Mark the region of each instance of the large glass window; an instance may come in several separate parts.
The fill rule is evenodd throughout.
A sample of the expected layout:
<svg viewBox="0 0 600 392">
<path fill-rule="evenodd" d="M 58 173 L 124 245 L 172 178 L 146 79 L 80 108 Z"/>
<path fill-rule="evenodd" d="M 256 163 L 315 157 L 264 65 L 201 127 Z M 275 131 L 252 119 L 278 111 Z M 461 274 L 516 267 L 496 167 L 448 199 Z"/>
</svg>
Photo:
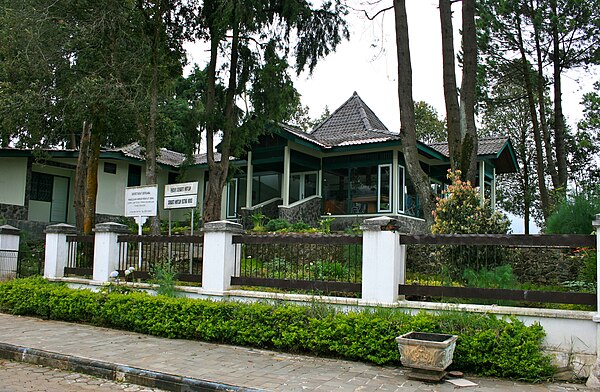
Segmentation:
<svg viewBox="0 0 600 392">
<path fill-rule="evenodd" d="M 290 182 L 290 193 L 289 198 L 290 204 L 308 197 L 316 195 L 317 189 L 317 172 L 309 172 L 307 173 L 295 173 L 291 175 Z"/>
<path fill-rule="evenodd" d="M 325 213 L 338 214 L 365 214 L 383 212 L 391 212 L 392 190 L 392 164 L 387 164 L 325 171 L 323 175 L 323 208 Z"/>
</svg>

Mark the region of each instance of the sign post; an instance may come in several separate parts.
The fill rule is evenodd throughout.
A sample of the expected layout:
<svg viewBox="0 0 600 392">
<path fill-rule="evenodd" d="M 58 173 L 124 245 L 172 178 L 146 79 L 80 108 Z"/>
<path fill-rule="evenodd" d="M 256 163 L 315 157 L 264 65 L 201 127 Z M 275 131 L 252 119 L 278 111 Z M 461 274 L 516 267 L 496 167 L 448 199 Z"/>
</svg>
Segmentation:
<svg viewBox="0 0 600 392">
<path fill-rule="evenodd" d="M 150 185 L 148 186 L 129 187 L 125 189 L 125 216 L 130 217 L 134 217 L 136 222 L 138 225 L 138 235 L 142 236 L 142 226 L 149 216 L 157 216 L 158 185 Z M 142 266 L 142 243 L 139 241 L 138 248 L 138 269 L 141 270 Z"/>
<path fill-rule="evenodd" d="M 186 182 L 188 183 L 169 184 L 165 186 L 164 209 L 169 210 L 169 236 L 171 233 L 171 218 L 170 220 L 171 209 L 186 208 L 191 208 L 191 220 L 190 224 L 191 230 L 191 235 L 193 235 L 194 229 L 194 210 L 197 205 L 198 182 Z M 189 273 L 192 274 L 193 258 L 193 244 L 189 243 L 189 255 L 190 259 L 189 264 Z"/>
</svg>

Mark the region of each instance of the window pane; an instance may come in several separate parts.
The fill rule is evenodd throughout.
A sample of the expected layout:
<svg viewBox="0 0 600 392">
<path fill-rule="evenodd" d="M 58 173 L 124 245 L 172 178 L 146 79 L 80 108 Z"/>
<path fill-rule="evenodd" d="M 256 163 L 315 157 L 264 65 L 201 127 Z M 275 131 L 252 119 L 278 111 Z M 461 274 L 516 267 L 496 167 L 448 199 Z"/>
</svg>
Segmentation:
<svg viewBox="0 0 600 392">
<path fill-rule="evenodd" d="M 129 187 L 136 186 L 140 186 L 141 184 L 141 166 L 137 165 L 134 165 L 130 164 L 128 170 L 128 177 L 127 186 Z"/>
<path fill-rule="evenodd" d="M 404 212 L 405 210 L 405 174 L 404 167 L 400 166 L 399 167 L 398 177 L 399 197 L 399 212 Z"/>
<path fill-rule="evenodd" d="M 293 203 L 300 200 L 301 196 L 301 175 L 299 174 L 293 174 L 295 175 L 291 175 L 290 179 L 289 194 L 289 203 Z"/>
<path fill-rule="evenodd" d="M 379 168 L 379 201 L 378 199 L 379 207 L 379 212 L 390 212 L 391 210 L 390 206 L 391 176 L 391 165 L 380 165 Z"/>
<path fill-rule="evenodd" d="M 227 217 L 232 218 L 236 217 L 236 207 L 237 181 L 238 180 L 234 179 L 228 183 L 227 190 Z"/>
<path fill-rule="evenodd" d="M 31 184 L 30 199 L 39 201 L 52 202 L 53 184 L 54 180 L 52 175 L 43 173 L 33 172 L 31 174 Z"/>
<path fill-rule="evenodd" d="M 351 169 L 351 197 L 352 207 L 350 212 L 354 214 L 371 213 L 377 212 L 377 166 L 370 167 L 363 167 Z"/>
<path fill-rule="evenodd" d="M 316 195 L 317 193 L 317 174 L 315 173 L 308 173 L 310 174 L 305 174 L 304 187 L 304 198 L 305 198 Z"/>
<path fill-rule="evenodd" d="M 348 210 L 348 179 L 347 175 L 348 171 L 347 169 L 339 169 L 341 170 L 323 171 L 323 199 L 324 213 L 339 214 L 347 214 Z"/>
</svg>

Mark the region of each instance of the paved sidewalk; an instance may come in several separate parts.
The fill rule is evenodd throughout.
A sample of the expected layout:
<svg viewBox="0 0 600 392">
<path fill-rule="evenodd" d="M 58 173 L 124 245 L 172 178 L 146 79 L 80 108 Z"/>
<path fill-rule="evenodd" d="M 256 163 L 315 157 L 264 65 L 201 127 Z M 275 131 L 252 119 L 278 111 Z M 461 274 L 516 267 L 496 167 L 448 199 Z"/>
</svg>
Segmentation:
<svg viewBox="0 0 600 392">
<path fill-rule="evenodd" d="M 184 340 L 173 340 L 122 331 L 77 324 L 0 314 L 0 357 L 53 366 L 69 370 L 170 390 L 201 391 L 213 390 L 252 391 L 256 390 L 277 391 L 451 391 L 456 388 L 450 383 L 430 384 L 407 380 L 404 369 L 393 367 L 382 367 L 355 362 L 287 354 L 262 350 Z M 577 384 L 526 384 L 502 380 L 467 377 L 480 385 L 463 389 L 467 391 L 591 391 L 584 386 Z"/>
<path fill-rule="evenodd" d="M 0 392 L 75 392 L 88 391 L 111 392 L 119 391 L 128 392 L 164 392 L 162 390 L 125 383 L 119 383 L 79 373 L 55 369 L 42 366 L 19 362 L 8 361 L 0 359 Z"/>
</svg>

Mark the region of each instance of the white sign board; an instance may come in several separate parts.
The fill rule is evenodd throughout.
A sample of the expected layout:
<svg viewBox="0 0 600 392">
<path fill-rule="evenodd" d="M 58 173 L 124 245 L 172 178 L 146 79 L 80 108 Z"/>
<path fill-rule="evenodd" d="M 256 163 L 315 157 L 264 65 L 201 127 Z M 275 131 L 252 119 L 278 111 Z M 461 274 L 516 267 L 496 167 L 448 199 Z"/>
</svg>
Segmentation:
<svg viewBox="0 0 600 392">
<path fill-rule="evenodd" d="M 190 208 L 196 208 L 197 204 L 197 194 L 188 195 L 165 197 L 164 200 L 164 209 Z"/>
<path fill-rule="evenodd" d="M 157 216 L 158 185 L 151 185 L 149 186 L 129 187 L 125 189 L 125 216 L 130 217 L 147 216 Z"/>
<path fill-rule="evenodd" d="M 164 209 L 191 208 L 196 208 L 197 204 L 197 200 L 198 182 L 186 182 L 188 183 L 169 184 L 165 186 Z"/>
<path fill-rule="evenodd" d="M 186 183 L 171 184 L 165 185 L 165 197 L 177 196 L 186 195 L 197 195 L 198 191 L 198 182 L 188 182 Z"/>
</svg>

